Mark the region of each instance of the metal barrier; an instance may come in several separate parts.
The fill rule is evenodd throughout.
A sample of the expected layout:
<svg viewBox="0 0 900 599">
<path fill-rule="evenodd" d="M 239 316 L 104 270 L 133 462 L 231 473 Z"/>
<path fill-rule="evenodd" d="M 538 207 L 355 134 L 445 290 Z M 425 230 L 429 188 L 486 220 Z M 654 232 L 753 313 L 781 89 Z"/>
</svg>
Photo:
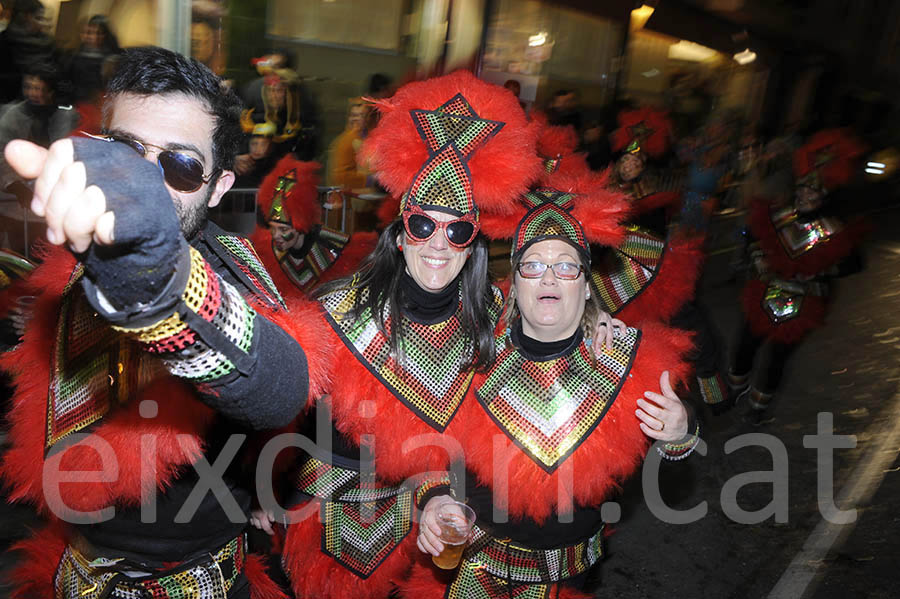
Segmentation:
<svg viewBox="0 0 900 599">
<path fill-rule="evenodd" d="M 222 198 L 218 206 L 209 210 L 209 217 L 225 230 L 247 235 L 252 233 L 257 224 L 257 188 L 232 188 Z M 340 186 L 317 186 L 319 199 L 324 211 L 324 219 L 327 224 L 333 212 L 340 211 L 340 223 L 338 228 L 343 232 L 348 231 L 348 214 L 350 210 L 350 199 Z"/>
<path fill-rule="evenodd" d="M 209 211 L 209 218 L 225 230 L 248 236 L 252 234 L 257 224 L 256 211 L 256 202 L 257 188 L 231 188 L 222 198 L 219 204 Z"/>
</svg>

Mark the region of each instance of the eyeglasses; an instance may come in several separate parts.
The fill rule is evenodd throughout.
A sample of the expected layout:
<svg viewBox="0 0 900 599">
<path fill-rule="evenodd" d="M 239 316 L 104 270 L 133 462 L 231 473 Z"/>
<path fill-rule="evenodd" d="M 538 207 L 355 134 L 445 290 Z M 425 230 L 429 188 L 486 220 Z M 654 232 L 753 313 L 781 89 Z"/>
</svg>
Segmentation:
<svg viewBox="0 0 900 599">
<path fill-rule="evenodd" d="M 462 249 L 472 243 L 480 229 L 480 225 L 475 214 L 470 212 L 459 218 L 449 221 L 437 221 L 428 215 L 418 206 L 410 206 L 403 211 L 403 219 L 405 231 L 409 237 L 418 242 L 425 242 L 432 238 L 438 230 L 444 230 L 449 245 Z"/>
<path fill-rule="evenodd" d="M 522 278 L 533 279 L 541 278 L 549 267 L 557 279 L 566 280 L 576 280 L 584 269 L 581 265 L 569 262 L 560 262 L 551 265 L 535 261 L 521 262 L 518 264 L 517 271 Z"/>
<path fill-rule="evenodd" d="M 204 184 L 212 180 L 214 172 L 204 176 L 202 163 L 197 159 L 186 154 L 170 150 L 151 144 L 130 138 L 112 135 L 98 136 L 82 132 L 86 136 L 104 141 L 124 143 L 135 150 L 142 157 L 146 156 L 148 147 L 158 150 L 157 162 L 163 174 L 165 182 L 172 188 L 180 192 L 189 193 L 196 191 Z"/>
</svg>

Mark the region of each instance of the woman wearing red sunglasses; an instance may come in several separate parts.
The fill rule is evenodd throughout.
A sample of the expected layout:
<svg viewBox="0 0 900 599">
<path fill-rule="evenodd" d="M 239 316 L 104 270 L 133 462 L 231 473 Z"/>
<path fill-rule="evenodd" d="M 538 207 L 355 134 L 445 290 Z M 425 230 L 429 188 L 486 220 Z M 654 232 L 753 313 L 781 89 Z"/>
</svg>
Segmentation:
<svg viewBox="0 0 900 599">
<path fill-rule="evenodd" d="M 480 233 L 479 208 L 506 211 L 539 172 L 540 162 L 535 152 L 535 133 L 513 95 L 501 88 L 480 81 L 465 71 L 406 86 L 389 99 L 377 102 L 382 118 L 360 151 L 383 185 L 401 199 L 401 212 L 381 235 L 374 251 L 353 276 L 325 285 L 318 294 L 335 352 L 332 383 L 316 406 L 331 409 L 332 439 L 316 438 L 319 447 L 330 441 L 329 451 L 315 449 L 302 456 L 293 476 L 282 562 L 297 597 L 386 597 L 405 575 L 416 553 L 412 510 L 429 488 L 416 483 L 422 473 L 447 469 L 455 444 L 442 435 L 468 393 L 475 370 L 486 368 L 495 358 L 493 331 L 500 314 L 502 294 L 489 283 L 487 241 Z M 271 531 L 270 519 L 258 511 L 255 524 Z M 310 430 L 317 419 L 309 415 Z"/>
</svg>

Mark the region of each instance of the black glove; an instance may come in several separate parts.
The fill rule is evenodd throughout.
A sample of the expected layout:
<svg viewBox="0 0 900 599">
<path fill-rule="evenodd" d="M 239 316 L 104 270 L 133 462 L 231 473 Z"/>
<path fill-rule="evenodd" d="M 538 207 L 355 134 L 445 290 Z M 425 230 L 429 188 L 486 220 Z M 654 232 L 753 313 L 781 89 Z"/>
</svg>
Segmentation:
<svg viewBox="0 0 900 599">
<path fill-rule="evenodd" d="M 154 309 L 173 305 L 183 290 L 170 288 L 167 298 L 161 297 L 173 277 L 177 265 L 183 264 L 188 248 L 181 232 L 179 220 L 159 167 L 143 158 L 132 148 L 122 143 L 77 137 L 73 139 L 75 160 L 85 163 L 87 185 L 96 185 L 104 192 L 107 210 L 115 214 L 114 245 L 105 246 L 94 243 L 79 257 L 84 264 L 88 278 L 118 310 L 145 312 L 151 302 Z"/>
</svg>

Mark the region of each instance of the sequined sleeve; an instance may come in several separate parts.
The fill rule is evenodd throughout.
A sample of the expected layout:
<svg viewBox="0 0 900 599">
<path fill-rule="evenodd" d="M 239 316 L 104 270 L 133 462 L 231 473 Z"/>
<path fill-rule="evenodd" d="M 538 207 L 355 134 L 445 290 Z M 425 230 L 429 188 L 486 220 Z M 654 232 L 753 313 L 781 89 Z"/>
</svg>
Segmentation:
<svg viewBox="0 0 900 599">
<path fill-rule="evenodd" d="M 160 296 L 161 300 L 132 313 L 117 312 L 108 305 L 100 291 L 86 278 L 83 282 L 89 302 L 117 330 L 136 340 L 147 354 L 156 356 L 170 373 L 196 386 L 204 403 L 230 419 L 255 430 L 266 430 L 280 427 L 294 418 L 306 400 L 309 390 L 308 365 L 305 353 L 299 343 L 280 326 L 254 309 L 234 285 L 224 279 L 197 249 L 190 247 L 177 264 L 173 278 Z"/>
<path fill-rule="evenodd" d="M 420 481 L 415 488 L 414 499 L 415 506 L 419 509 L 423 509 L 429 500 L 434 497 L 440 495 L 447 495 L 454 496 L 450 475 L 449 473 L 444 473 L 440 476 L 427 477 Z"/>
<path fill-rule="evenodd" d="M 194 383 L 207 383 L 225 377 L 235 371 L 246 374 L 253 365 L 250 351 L 256 329 L 257 315 L 236 289 L 220 278 L 197 250 L 190 247 L 190 274 L 179 305 L 171 315 L 153 324 L 137 328 L 122 326 L 113 327 L 135 337 L 149 353 L 158 355 L 171 373 Z"/>
</svg>

